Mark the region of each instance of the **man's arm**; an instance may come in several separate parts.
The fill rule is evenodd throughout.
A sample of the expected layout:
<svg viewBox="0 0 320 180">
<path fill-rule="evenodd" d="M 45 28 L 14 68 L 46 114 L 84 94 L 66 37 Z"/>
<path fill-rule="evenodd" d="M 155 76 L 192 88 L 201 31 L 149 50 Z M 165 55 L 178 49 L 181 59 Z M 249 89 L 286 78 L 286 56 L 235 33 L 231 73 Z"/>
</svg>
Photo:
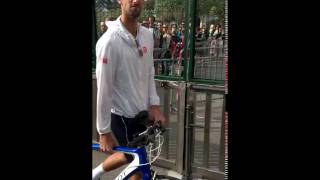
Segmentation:
<svg viewBox="0 0 320 180">
<path fill-rule="evenodd" d="M 97 45 L 97 68 L 96 68 L 97 86 L 97 129 L 100 136 L 100 149 L 103 151 L 111 151 L 115 143 L 111 135 L 111 110 L 112 94 L 114 74 L 115 69 L 113 57 L 111 51 L 111 47 L 107 40 L 107 43 L 102 44 L 102 46 Z"/>
</svg>

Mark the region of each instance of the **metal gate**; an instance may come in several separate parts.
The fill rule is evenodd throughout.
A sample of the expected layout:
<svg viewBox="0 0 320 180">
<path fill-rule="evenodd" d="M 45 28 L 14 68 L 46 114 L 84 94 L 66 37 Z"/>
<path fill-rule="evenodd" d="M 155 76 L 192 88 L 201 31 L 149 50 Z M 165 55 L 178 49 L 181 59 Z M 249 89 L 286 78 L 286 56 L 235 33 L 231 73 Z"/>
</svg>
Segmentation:
<svg viewBox="0 0 320 180">
<path fill-rule="evenodd" d="M 224 173 L 225 167 L 225 94 L 224 87 L 206 85 L 190 84 L 188 87 L 188 96 L 186 106 L 186 158 L 185 166 L 186 164 L 185 175 L 187 177 L 195 177 L 218 180 L 225 179 Z"/>
</svg>

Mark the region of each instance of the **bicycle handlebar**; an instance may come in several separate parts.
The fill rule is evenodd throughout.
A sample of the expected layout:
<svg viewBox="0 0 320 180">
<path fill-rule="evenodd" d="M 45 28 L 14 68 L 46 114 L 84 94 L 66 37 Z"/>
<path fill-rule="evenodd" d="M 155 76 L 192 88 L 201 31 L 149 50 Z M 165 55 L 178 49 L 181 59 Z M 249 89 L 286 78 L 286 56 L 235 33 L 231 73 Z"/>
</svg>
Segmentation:
<svg viewBox="0 0 320 180">
<path fill-rule="evenodd" d="M 157 121 L 153 126 L 149 126 L 145 131 L 141 133 L 130 142 L 128 143 L 128 147 L 133 147 L 137 146 L 144 145 L 144 146 L 149 144 L 150 142 L 154 142 L 154 137 L 158 134 L 155 134 L 155 132 L 159 132 L 161 134 L 166 130 L 161 126 L 161 122 L 159 121 Z"/>
</svg>

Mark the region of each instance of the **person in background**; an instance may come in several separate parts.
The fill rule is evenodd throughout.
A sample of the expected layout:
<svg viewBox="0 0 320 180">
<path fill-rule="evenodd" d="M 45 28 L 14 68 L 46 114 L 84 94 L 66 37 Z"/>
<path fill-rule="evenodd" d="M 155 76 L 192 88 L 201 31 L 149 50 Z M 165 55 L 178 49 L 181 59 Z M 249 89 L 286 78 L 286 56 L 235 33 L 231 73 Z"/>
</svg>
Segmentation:
<svg viewBox="0 0 320 180">
<path fill-rule="evenodd" d="M 100 24 L 100 30 L 98 34 L 98 38 L 99 38 L 106 32 L 108 28 L 104 21 L 101 21 Z"/>
</svg>

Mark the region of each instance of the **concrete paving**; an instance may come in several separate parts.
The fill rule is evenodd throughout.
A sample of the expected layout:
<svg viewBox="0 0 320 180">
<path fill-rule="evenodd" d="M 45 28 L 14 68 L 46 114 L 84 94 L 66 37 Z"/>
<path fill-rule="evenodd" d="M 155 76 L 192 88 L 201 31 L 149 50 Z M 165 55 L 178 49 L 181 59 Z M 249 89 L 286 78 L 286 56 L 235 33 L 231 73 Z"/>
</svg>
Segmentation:
<svg viewBox="0 0 320 180">
<path fill-rule="evenodd" d="M 109 156 L 108 154 L 92 150 L 92 168 L 94 168 L 100 164 L 103 160 Z M 112 180 L 116 178 L 126 166 L 125 164 L 124 166 L 123 166 L 119 168 L 104 174 L 101 178 L 101 180 Z M 178 177 L 182 179 L 182 176 L 175 172 L 170 170 L 154 166 L 151 167 L 159 173 L 159 174 L 163 174 L 170 175 L 176 177 Z"/>
</svg>

